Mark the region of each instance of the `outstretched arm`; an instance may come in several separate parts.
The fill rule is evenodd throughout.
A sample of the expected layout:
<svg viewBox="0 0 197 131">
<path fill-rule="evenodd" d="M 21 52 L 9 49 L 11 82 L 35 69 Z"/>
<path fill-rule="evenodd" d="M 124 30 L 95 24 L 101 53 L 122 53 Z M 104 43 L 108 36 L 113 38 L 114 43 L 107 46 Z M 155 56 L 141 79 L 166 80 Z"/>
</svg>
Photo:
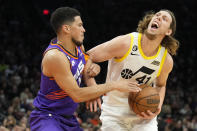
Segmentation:
<svg viewBox="0 0 197 131">
<path fill-rule="evenodd" d="M 91 49 L 87 52 L 90 56 L 93 62 L 102 62 L 108 60 L 112 58 L 120 58 L 124 56 L 124 55 L 128 50 L 130 46 L 130 39 L 131 39 L 129 34 L 126 35 L 120 36 L 119 36 L 111 40 L 101 44 Z"/>
<path fill-rule="evenodd" d="M 42 62 L 43 69 L 43 73 L 47 76 L 49 77 L 53 77 L 58 85 L 63 90 L 76 102 L 82 102 L 99 97 L 100 96 L 107 92 L 114 90 L 118 90 L 124 92 L 132 92 L 132 91 L 136 92 L 140 90 L 140 89 L 135 86 L 135 87 L 128 81 L 124 81 L 105 83 L 107 84 L 94 85 L 91 87 L 79 88 L 79 87 L 71 72 L 70 65 L 69 61 L 63 53 L 59 51 L 54 49 L 55 50 L 49 50 L 45 55 Z"/>
</svg>

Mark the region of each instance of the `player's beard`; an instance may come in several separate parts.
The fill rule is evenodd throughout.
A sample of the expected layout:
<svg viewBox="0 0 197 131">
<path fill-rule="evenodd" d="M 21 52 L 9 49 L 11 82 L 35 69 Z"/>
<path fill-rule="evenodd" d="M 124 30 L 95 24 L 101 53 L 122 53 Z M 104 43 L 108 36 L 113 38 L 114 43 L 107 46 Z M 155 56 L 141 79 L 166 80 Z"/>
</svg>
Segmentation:
<svg viewBox="0 0 197 131">
<path fill-rule="evenodd" d="M 147 28 L 144 33 L 148 38 L 148 39 L 153 40 L 157 39 L 156 38 L 156 35 L 152 34 L 147 31 Z"/>
<path fill-rule="evenodd" d="M 78 41 L 73 38 L 72 37 L 72 41 L 76 46 L 80 46 L 84 43 L 79 41 Z"/>
</svg>

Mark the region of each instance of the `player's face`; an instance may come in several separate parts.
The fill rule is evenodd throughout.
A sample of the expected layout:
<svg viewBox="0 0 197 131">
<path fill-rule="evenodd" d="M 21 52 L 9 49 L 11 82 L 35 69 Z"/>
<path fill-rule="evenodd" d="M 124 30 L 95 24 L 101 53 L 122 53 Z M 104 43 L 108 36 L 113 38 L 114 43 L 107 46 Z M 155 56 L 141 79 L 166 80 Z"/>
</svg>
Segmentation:
<svg viewBox="0 0 197 131">
<path fill-rule="evenodd" d="M 78 46 L 82 45 L 83 43 L 84 38 L 84 34 L 85 30 L 83 26 L 83 23 L 80 16 L 76 16 L 75 19 L 75 20 L 70 26 L 72 41 Z"/>
<path fill-rule="evenodd" d="M 166 11 L 160 11 L 156 13 L 153 17 L 148 26 L 147 33 L 148 33 L 152 35 L 170 35 L 172 31 L 170 28 L 170 25 L 172 21 L 172 18 L 170 14 Z"/>
</svg>

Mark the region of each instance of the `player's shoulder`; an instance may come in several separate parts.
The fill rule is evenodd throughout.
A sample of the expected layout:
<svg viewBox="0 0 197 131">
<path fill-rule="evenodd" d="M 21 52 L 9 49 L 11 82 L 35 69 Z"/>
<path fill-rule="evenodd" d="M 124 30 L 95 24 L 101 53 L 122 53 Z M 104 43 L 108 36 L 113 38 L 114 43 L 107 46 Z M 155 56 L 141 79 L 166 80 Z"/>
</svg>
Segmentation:
<svg viewBox="0 0 197 131">
<path fill-rule="evenodd" d="M 52 64 L 61 62 L 63 58 L 64 60 L 66 56 L 62 53 L 64 52 L 62 52 L 57 49 L 53 49 L 48 51 L 47 51 L 43 57 L 43 61 L 48 63 L 48 64 L 52 63 Z"/>
<path fill-rule="evenodd" d="M 42 62 L 42 69 L 44 74 L 49 77 L 53 77 L 56 72 L 61 72 L 66 69 L 66 70 L 69 69 L 70 69 L 70 64 L 68 60 L 64 54 L 62 53 L 64 52 L 62 52 L 57 49 L 50 49 L 52 50 L 48 50 L 43 57 Z"/>
<path fill-rule="evenodd" d="M 132 33 L 128 33 L 123 35 L 118 36 L 118 38 L 124 40 L 126 42 L 127 42 L 132 38 L 130 37 L 135 37 L 139 35 L 139 33 L 137 32 L 130 32 Z"/>
<path fill-rule="evenodd" d="M 172 57 L 168 52 L 166 56 L 166 61 L 168 64 L 172 64 L 173 66 L 173 58 Z"/>
<path fill-rule="evenodd" d="M 52 49 L 48 51 L 47 51 L 44 56 L 46 58 L 52 58 L 50 59 L 58 58 L 63 56 L 63 53 L 57 49 Z"/>
<path fill-rule="evenodd" d="M 136 34 L 134 33 L 127 33 L 129 34 L 120 35 L 115 38 L 117 41 L 121 41 L 117 43 L 120 43 L 123 49 L 125 46 L 126 48 L 130 47 L 130 43 L 132 35 Z"/>
<path fill-rule="evenodd" d="M 167 53 L 164 64 L 164 68 L 167 68 L 165 69 L 170 71 L 169 72 L 171 71 L 173 67 L 173 62 L 174 64 L 172 56 L 167 52 Z"/>
<path fill-rule="evenodd" d="M 132 33 L 128 33 L 123 35 L 120 35 L 116 38 L 123 39 L 130 39 L 132 35 L 133 36 L 140 34 L 137 32 L 130 32 Z"/>
</svg>

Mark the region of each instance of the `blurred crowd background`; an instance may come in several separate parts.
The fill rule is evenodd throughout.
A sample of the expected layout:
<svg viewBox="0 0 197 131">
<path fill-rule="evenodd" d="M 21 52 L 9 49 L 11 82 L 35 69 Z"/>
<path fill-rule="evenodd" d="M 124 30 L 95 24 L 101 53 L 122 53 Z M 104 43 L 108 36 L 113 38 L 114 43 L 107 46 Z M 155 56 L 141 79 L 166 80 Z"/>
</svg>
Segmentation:
<svg viewBox="0 0 197 131">
<path fill-rule="evenodd" d="M 34 108 L 32 104 L 34 98 L 39 90 L 40 78 L 40 65 L 42 57 L 42 53 L 50 41 L 55 35 L 50 25 L 49 20 L 51 13 L 57 8 L 63 6 L 68 6 L 76 8 L 81 12 L 84 25 L 86 30 L 84 44 L 86 51 L 101 43 L 111 39 L 116 36 L 125 34 L 136 31 L 138 21 L 144 16 L 145 12 L 152 10 L 157 12 L 161 9 L 168 9 L 174 12 L 177 20 L 177 31 L 175 36 L 180 42 L 180 48 L 177 55 L 174 57 L 174 68 L 168 79 L 167 90 L 165 100 L 162 109 L 162 111 L 158 117 L 158 123 L 159 131 L 197 131 L 197 88 L 196 73 L 195 75 L 197 65 L 196 62 L 197 53 L 196 44 L 197 17 L 195 9 L 197 6 L 195 0 L 180 0 L 176 1 L 164 0 L 103 0 L 96 1 L 90 0 L 60 0 L 56 1 L 38 0 L 0 0 L 0 131 L 30 131 L 28 121 L 30 113 Z M 100 111 L 99 109 L 97 113 L 92 113 L 85 109 L 84 103 L 81 103 L 75 114 L 80 122 L 82 128 L 86 131 L 99 131 L 101 123 L 99 119 Z M 96 77 L 97 83 L 104 83 L 105 81 L 107 68 L 107 61 L 100 64 L 102 69 L 100 74 Z"/>
</svg>

